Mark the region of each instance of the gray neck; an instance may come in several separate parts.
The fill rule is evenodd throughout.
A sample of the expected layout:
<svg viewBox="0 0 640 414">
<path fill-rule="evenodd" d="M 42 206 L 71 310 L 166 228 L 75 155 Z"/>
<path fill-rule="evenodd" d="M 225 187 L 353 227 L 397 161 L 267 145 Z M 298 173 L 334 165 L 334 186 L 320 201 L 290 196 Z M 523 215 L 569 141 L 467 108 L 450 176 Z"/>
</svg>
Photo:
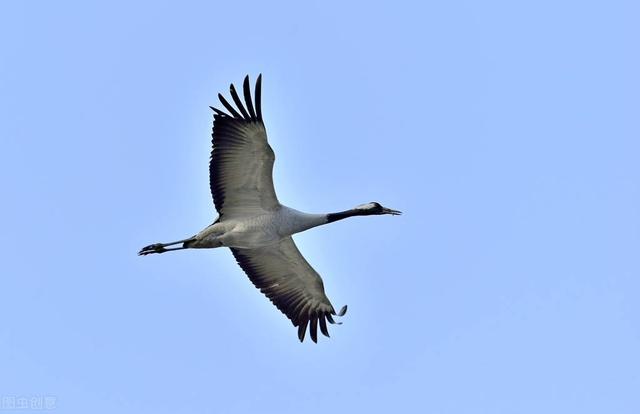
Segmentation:
<svg viewBox="0 0 640 414">
<path fill-rule="evenodd" d="M 287 207 L 283 207 L 284 228 L 287 229 L 285 233 L 293 234 L 301 232 L 311 228 L 319 226 L 327 223 L 327 214 L 312 214 L 306 213 Z"/>
<path fill-rule="evenodd" d="M 370 213 L 364 210 L 352 209 L 339 212 L 324 214 L 312 214 L 306 213 L 287 207 L 283 206 L 287 223 L 286 229 L 287 228 L 289 234 L 293 234 L 304 231 L 311 228 L 330 223 L 350 217 L 369 215 Z"/>
</svg>

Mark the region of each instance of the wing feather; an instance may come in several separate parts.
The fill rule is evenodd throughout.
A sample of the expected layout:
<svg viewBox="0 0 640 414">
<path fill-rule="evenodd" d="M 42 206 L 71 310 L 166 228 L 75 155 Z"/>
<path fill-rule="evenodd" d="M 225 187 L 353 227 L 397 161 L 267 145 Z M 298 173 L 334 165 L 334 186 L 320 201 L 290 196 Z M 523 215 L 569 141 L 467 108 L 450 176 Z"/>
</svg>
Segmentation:
<svg viewBox="0 0 640 414">
<path fill-rule="evenodd" d="M 230 87 L 230 93 L 235 104 L 242 114 L 243 118 L 247 120 L 251 120 L 249 115 L 245 109 L 243 104 L 239 97 L 235 88 L 233 84 L 231 84 Z"/>
<path fill-rule="evenodd" d="M 225 107 L 231 114 L 234 117 L 238 118 L 243 119 L 242 117 L 233 107 L 224 97 L 223 95 L 219 93 L 218 97 L 221 102 Z"/>
<path fill-rule="evenodd" d="M 269 246 L 253 249 L 243 249 L 231 248 L 232 253 L 241 267 L 254 285 L 264 293 L 275 306 L 290 319 L 294 326 L 298 326 L 298 338 L 303 341 L 308 326 L 311 339 L 317 343 L 318 322 L 322 333 L 328 337 L 327 320 L 333 321 L 332 315 L 338 315 L 325 293 L 322 279 L 301 254 L 291 237 L 286 237 L 278 243 Z"/>
<path fill-rule="evenodd" d="M 246 75 L 243 84 L 243 91 L 246 104 L 251 118 L 256 118 L 256 116 L 253 105 L 251 95 L 250 88 L 250 84 L 248 75 Z"/>
<path fill-rule="evenodd" d="M 229 114 L 217 108 L 211 108 L 215 111 L 212 138 L 212 149 L 210 165 L 210 185 L 215 206 L 221 217 L 229 218 L 235 216 L 258 214 L 265 211 L 275 211 L 280 205 L 274 190 L 272 174 L 275 155 L 268 143 L 266 131 L 261 117 L 260 102 L 260 76 L 256 85 L 256 99 L 255 106 L 259 109 L 258 114 L 254 113 L 247 78 L 245 78 L 244 95 L 248 112 L 239 97 L 234 86 L 230 87 L 231 95 L 241 114 L 220 93 L 218 98 Z"/>
<path fill-rule="evenodd" d="M 261 91 L 262 75 L 260 74 L 257 79 L 255 89 L 256 114 L 259 121 L 262 121 L 261 98 Z"/>
</svg>

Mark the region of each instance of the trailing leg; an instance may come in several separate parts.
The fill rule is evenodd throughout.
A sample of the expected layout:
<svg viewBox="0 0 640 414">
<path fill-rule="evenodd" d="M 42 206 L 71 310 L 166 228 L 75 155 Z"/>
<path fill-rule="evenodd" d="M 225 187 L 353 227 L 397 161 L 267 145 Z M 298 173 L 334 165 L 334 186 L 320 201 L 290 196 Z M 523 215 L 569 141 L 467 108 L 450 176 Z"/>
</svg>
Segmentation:
<svg viewBox="0 0 640 414">
<path fill-rule="evenodd" d="M 194 241 L 196 237 L 192 237 L 187 239 L 177 241 L 169 243 L 157 243 L 149 245 L 144 247 L 139 251 L 138 255 L 146 255 L 154 253 L 163 253 L 168 251 L 179 250 L 185 249 L 189 247 L 188 243 Z M 181 244 L 183 245 L 179 247 L 167 248 L 167 247 L 176 245 Z"/>
</svg>

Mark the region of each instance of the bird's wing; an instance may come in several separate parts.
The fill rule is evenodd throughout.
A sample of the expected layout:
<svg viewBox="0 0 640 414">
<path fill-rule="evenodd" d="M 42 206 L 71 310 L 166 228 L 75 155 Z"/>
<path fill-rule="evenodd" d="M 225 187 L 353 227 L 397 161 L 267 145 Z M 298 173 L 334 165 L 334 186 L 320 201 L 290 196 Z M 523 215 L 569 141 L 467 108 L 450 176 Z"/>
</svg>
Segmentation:
<svg viewBox="0 0 640 414">
<path fill-rule="evenodd" d="M 254 215 L 266 211 L 276 210 L 279 206 L 272 180 L 272 173 L 275 156 L 267 141 L 267 136 L 261 113 L 261 74 L 257 80 L 255 90 L 255 109 L 252 100 L 248 76 L 244 78 L 243 92 L 246 109 L 232 84 L 229 91 L 237 109 L 232 106 L 222 95 L 217 95 L 228 113 L 212 107 L 215 113 L 212 137 L 213 146 L 210 164 L 210 186 L 216 209 L 220 215 L 226 217 Z"/>
<path fill-rule="evenodd" d="M 298 326 L 298 338 L 303 341 L 308 324 L 312 341 L 317 342 L 317 331 L 319 322 L 321 332 L 328 337 L 327 321 L 335 323 L 332 315 L 336 315 L 334 308 L 325 294 L 322 280 L 318 273 L 309 265 L 296 246 L 291 236 L 282 239 L 279 243 L 264 247 L 252 249 L 246 249 L 230 248 L 238 263 L 256 287 L 269 298 L 274 305 L 290 319 L 294 326 Z M 337 315 L 342 316 L 346 311 L 346 305 Z"/>
</svg>

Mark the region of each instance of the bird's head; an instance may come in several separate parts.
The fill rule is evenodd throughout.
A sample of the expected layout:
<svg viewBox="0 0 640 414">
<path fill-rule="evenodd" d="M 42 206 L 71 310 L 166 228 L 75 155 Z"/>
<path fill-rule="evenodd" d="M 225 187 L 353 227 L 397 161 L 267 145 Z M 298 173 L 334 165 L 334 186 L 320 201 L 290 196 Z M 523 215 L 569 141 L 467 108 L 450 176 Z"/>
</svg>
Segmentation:
<svg viewBox="0 0 640 414">
<path fill-rule="evenodd" d="M 398 215 L 403 214 L 399 211 L 384 207 L 377 202 L 372 202 L 356 206 L 354 210 L 359 211 L 361 215 L 381 215 L 385 214 Z"/>
</svg>

